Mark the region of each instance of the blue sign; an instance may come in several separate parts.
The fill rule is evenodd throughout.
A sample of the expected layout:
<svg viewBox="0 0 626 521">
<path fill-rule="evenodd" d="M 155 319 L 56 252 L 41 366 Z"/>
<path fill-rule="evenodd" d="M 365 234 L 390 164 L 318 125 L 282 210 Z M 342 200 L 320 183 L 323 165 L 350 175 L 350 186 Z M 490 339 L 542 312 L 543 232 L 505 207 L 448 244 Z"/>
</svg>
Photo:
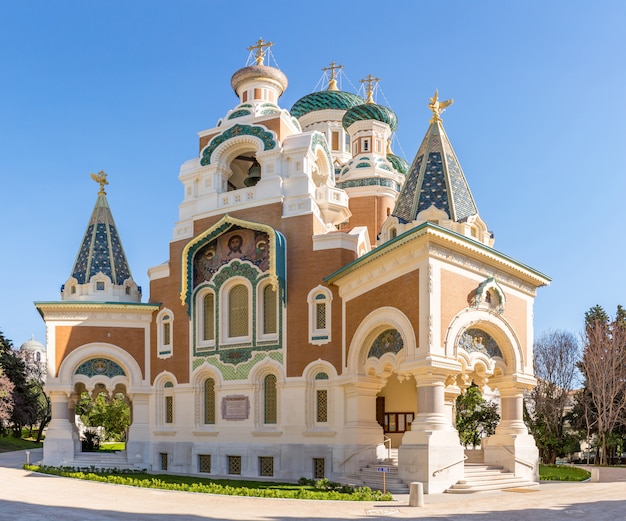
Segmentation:
<svg viewBox="0 0 626 521">
<path fill-rule="evenodd" d="M 381 472 L 386 473 L 390 472 L 390 468 L 388 467 L 377 467 L 377 472 Z"/>
</svg>

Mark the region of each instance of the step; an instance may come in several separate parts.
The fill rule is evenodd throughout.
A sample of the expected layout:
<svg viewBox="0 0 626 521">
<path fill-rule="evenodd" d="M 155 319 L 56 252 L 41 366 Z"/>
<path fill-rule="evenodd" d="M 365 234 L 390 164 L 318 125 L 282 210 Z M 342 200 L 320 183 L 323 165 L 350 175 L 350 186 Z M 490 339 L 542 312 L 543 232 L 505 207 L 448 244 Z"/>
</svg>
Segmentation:
<svg viewBox="0 0 626 521">
<path fill-rule="evenodd" d="M 492 484 L 493 485 L 484 485 L 464 488 L 454 485 L 445 491 L 446 493 L 453 494 L 465 494 L 486 491 L 502 490 L 522 488 L 527 489 L 538 489 L 539 483 L 522 480 L 505 486 Z"/>
</svg>

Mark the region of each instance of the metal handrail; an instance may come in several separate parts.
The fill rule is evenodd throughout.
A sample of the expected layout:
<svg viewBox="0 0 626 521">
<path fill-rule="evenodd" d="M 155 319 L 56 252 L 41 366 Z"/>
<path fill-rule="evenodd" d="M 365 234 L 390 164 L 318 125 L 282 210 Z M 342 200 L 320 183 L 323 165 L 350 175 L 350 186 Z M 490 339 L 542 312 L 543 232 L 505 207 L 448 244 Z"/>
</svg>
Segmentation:
<svg viewBox="0 0 626 521">
<path fill-rule="evenodd" d="M 375 448 L 382 444 L 378 443 L 379 444 L 371 445 L 367 446 L 356 451 L 349 456 L 345 460 L 340 463 L 340 467 L 344 465 L 353 457 L 358 454 L 367 450 L 375 449 Z M 391 438 L 383 436 L 383 440 L 382 445 L 388 444 L 388 457 L 390 460 L 391 444 Z"/>
<path fill-rule="evenodd" d="M 463 459 L 454 463 L 450 464 L 439 469 L 433 472 L 433 477 L 434 477 L 439 473 L 449 468 L 464 462 L 468 459 L 468 455 L 464 455 Z"/>
</svg>

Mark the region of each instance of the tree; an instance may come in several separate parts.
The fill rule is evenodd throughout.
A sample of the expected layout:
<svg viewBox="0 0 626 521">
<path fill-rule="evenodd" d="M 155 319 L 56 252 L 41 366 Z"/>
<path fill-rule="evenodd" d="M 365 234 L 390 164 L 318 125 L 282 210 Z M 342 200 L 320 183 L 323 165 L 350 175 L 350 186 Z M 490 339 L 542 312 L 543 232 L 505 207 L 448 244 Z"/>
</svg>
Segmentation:
<svg viewBox="0 0 626 521">
<path fill-rule="evenodd" d="M 621 425 L 623 425 L 626 418 L 626 311 L 620 304 L 615 317 L 612 321 L 600 306 L 593 307 L 585 315 L 584 350 L 580 367 L 585 379 L 585 392 L 580 394 L 588 431 L 595 430 L 597 434 L 599 451 L 597 462 L 601 464 L 607 464 L 607 449 L 611 434 Z"/>
<path fill-rule="evenodd" d="M 36 406 L 36 397 L 33 392 L 32 388 L 27 381 L 25 364 L 23 360 L 17 356 L 13 350 L 12 342 L 4 337 L 0 331 L 0 366 L 6 375 L 13 384 L 12 398 L 14 406 L 9 422 L 13 430 L 14 437 L 21 437 L 21 431 L 23 426 L 33 424 Z"/>
<path fill-rule="evenodd" d="M 466 447 L 470 445 L 474 447 L 480 445 L 482 437 L 493 435 L 500 420 L 500 416 L 497 412 L 497 404 L 488 401 L 483 398 L 480 389 L 476 384 L 472 383 L 465 393 L 457 397 L 456 404 L 456 425 L 459 435 L 461 443 Z"/>
<path fill-rule="evenodd" d="M 4 433 L 6 424 L 10 418 L 14 407 L 12 396 L 14 386 L 7 376 L 3 372 L 0 367 L 0 433 Z"/>
<path fill-rule="evenodd" d="M 125 441 L 126 431 L 130 424 L 130 408 L 123 395 L 119 394 L 110 399 L 105 393 L 100 393 L 94 401 L 88 393 L 83 393 L 76 410 L 85 426 L 90 427 L 104 427 L 106 439 L 114 441 Z"/>
<path fill-rule="evenodd" d="M 577 367 L 580 361 L 580 349 L 575 337 L 569 331 L 547 331 L 534 343 L 534 372 L 537 379 L 537 385 L 529 394 L 529 403 L 527 409 L 527 422 L 539 450 L 541 459 L 544 463 L 555 464 L 557 456 L 565 455 L 567 448 L 572 446 L 572 434 L 567 432 L 565 417 L 566 408 L 571 401 L 571 393 L 579 373 Z"/>
</svg>

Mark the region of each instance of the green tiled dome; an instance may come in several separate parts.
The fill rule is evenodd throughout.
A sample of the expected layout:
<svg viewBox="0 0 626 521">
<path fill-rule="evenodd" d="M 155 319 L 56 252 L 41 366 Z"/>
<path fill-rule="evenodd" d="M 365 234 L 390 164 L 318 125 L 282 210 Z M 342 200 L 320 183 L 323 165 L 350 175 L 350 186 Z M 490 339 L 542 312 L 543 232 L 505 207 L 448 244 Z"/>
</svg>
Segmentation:
<svg viewBox="0 0 626 521">
<path fill-rule="evenodd" d="M 407 162 L 402 158 L 391 153 L 388 153 L 386 157 L 388 161 L 392 164 L 395 170 L 405 175 L 407 174 L 409 166 Z"/>
<path fill-rule="evenodd" d="M 347 130 L 354 122 L 359 121 L 376 120 L 388 124 L 393 133 L 397 128 L 397 117 L 391 109 L 374 103 L 366 103 L 354 107 L 347 111 L 343 118 L 342 123 L 343 127 Z"/>
<path fill-rule="evenodd" d="M 335 90 L 326 90 L 309 94 L 303 97 L 296 102 L 291 109 L 291 114 L 297 118 L 299 118 L 311 112 L 328 109 L 347 110 L 358 105 L 363 104 L 365 100 L 359 96 L 348 92 Z"/>
</svg>

